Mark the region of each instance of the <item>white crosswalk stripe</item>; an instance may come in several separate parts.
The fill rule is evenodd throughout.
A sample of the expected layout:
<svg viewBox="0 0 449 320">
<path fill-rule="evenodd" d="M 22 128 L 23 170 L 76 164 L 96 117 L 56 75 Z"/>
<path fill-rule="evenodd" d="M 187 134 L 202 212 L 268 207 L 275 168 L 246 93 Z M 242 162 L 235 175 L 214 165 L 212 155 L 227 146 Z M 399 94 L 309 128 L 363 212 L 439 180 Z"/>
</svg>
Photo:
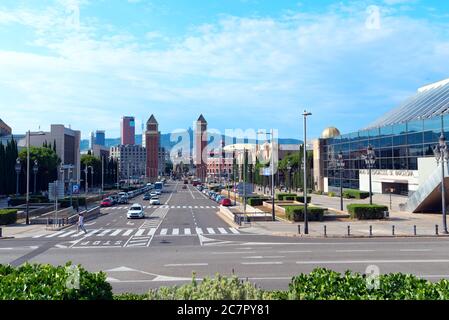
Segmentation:
<svg viewBox="0 0 449 320">
<path fill-rule="evenodd" d="M 115 236 L 119 235 L 122 231 L 122 229 L 118 229 L 116 230 L 112 233 L 111 234 L 110 236 Z"/>
<path fill-rule="evenodd" d="M 166 235 L 168 231 L 167 229 L 162 229 L 160 233 L 162 235 Z"/>
<path fill-rule="evenodd" d="M 203 230 L 200 228 L 196 228 L 196 233 L 199 235 L 203 234 Z"/>
<path fill-rule="evenodd" d="M 134 229 L 130 229 L 124 232 L 126 233 L 123 233 L 123 236 L 129 236 L 133 231 L 134 233 Z"/>
<path fill-rule="evenodd" d="M 222 234 L 227 234 L 228 232 L 223 228 L 218 228 L 219 232 Z"/>
<path fill-rule="evenodd" d="M 230 228 L 230 231 L 235 234 L 239 234 L 239 231 L 238 230 L 234 228 Z"/>
<path fill-rule="evenodd" d="M 52 238 L 56 236 L 60 235 L 66 232 L 67 231 L 60 231 L 55 233 L 45 236 L 47 237 L 44 238 Z"/>
<path fill-rule="evenodd" d="M 157 229 L 155 228 L 151 228 L 149 232 L 148 231 L 148 236 L 150 236 L 154 235 Z"/>
<path fill-rule="evenodd" d="M 113 230 L 110 229 L 105 229 L 107 230 L 102 230 L 104 231 L 99 234 L 96 236 L 103 237 L 107 235 L 105 234 L 107 234 L 111 231 Z"/>
<path fill-rule="evenodd" d="M 207 232 L 210 234 L 215 234 L 215 230 L 214 232 L 213 228 L 207 228 Z"/>
<path fill-rule="evenodd" d="M 191 229 L 189 228 L 185 228 L 184 230 L 184 234 L 187 235 L 191 235 Z"/>
<path fill-rule="evenodd" d="M 179 229 L 178 228 L 174 228 L 172 232 L 172 235 L 179 235 Z"/>
<path fill-rule="evenodd" d="M 134 236 L 139 236 L 143 235 L 143 234 L 145 231 L 145 229 L 139 229 Z"/>
</svg>

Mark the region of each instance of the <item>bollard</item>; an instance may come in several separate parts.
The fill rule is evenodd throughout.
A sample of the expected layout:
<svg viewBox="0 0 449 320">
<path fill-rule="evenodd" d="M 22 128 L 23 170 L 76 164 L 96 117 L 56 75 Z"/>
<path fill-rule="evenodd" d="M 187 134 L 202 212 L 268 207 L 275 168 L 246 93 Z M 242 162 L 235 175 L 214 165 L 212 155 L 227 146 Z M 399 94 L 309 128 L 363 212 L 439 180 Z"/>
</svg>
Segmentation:
<svg viewBox="0 0 449 320">
<path fill-rule="evenodd" d="M 0 226 L 0 238 L 2 238 L 2 228 Z"/>
<path fill-rule="evenodd" d="M 393 224 L 392 229 L 392 236 L 395 236 L 395 227 Z"/>
<path fill-rule="evenodd" d="M 347 228 L 348 236 L 350 236 L 350 227 L 348 224 Z"/>
<path fill-rule="evenodd" d="M 370 224 L 369 229 L 369 234 L 371 238 L 372 235 L 372 227 Z"/>
<path fill-rule="evenodd" d="M 324 237 L 327 237 L 327 227 L 328 226 L 324 225 Z"/>
<path fill-rule="evenodd" d="M 298 234 L 301 234 L 301 225 L 298 225 Z"/>
<path fill-rule="evenodd" d="M 438 226 L 439 225 L 435 225 L 435 234 L 438 235 L 439 235 Z"/>
<path fill-rule="evenodd" d="M 414 226 L 414 236 L 418 235 L 417 234 L 417 228 L 415 224 Z"/>
</svg>

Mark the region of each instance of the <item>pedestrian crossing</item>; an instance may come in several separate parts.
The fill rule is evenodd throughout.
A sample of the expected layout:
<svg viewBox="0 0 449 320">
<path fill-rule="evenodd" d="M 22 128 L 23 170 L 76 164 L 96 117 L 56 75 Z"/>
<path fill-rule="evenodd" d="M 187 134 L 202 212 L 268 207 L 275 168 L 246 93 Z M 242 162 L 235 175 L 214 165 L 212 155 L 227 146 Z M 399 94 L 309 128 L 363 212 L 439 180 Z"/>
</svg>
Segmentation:
<svg viewBox="0 0 449 320">
<path fill-rule="evenodd" d="M 196 206 L 190 205 L 153 205 L 149 206 L 142 206 L 144 210 L 145 209 L 159 209 L 157 208 L 164 209 L 218 209 L 221 207 L 219 206 L 209 206 L 203 205 L 205 206 L 194 205 Z M 107 207 L 101 209 L 107 211 L 112 210 L 128 210 L 130 206 L 119 206 L 115 207 Z"/>
<path fill-rule="evenodd" d="M 76 230 L 64 231 L 60 231 L 50 234 L 41 234 L 31 237 L 35 239 L 41 238 L 42 239 L 57 238 L 72 239 L 94 237 L 98 238 L 113 237 L 133 237 L 164 236 L 185 236 L 208 235 L 231 235 L 240 234 L 240 231 L 231 227 L 220 227 L 188 228 L 158 228 L 155 227 L 151 228 L 127 229 L 126 228 L 110 229 L 98 229 L 88 230 L 87 235 L 84 231 L 79 232 Z"/>
</svg>

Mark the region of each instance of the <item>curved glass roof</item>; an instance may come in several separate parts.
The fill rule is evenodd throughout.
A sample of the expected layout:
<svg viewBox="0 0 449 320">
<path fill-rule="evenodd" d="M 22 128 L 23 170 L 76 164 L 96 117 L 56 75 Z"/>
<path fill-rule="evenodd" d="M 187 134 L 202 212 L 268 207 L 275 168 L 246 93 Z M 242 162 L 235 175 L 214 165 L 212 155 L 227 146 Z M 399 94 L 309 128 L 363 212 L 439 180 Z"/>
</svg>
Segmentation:
<svg viewBox="0 0 449 320">
<path fill-rule="evenodd" d="M 366 129 L 380 127 L 422 119 L 426 119 L 449 113 L 449 79 L 448 79 L 422 87 L 418 91 L 415 95 L 411 97 L 398 107 L 390 111 L 369 125 Z"/>
</svg>

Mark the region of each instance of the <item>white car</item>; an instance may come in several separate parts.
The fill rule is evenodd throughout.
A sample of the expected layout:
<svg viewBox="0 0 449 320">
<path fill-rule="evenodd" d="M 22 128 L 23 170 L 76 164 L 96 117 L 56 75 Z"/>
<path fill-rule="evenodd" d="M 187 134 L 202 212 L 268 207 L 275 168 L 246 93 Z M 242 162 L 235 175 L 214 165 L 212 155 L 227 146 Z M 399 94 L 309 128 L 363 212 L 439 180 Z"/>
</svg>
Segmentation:
<svg viewBox="0 0 449 320">
<path fill-rule="evenodd" d="M 150 200 L 150 205 L 160 205 L 160 201 L 158 197 L 152 197 Z"/>
<path fill-rule="evenodd" d="M 137 218 L 145 218 L 145 214 L 143 209 L 141 205 L 139 204 L 133 204 L 130 208 L 127 213 L 127 217 L 128 219 Z"/>
<path fill-rule="evenodd" d="M 152 191 L 150 194 L 151 197 L 156 197 L 158 195 L 156 191 Z"/>
</svg>

